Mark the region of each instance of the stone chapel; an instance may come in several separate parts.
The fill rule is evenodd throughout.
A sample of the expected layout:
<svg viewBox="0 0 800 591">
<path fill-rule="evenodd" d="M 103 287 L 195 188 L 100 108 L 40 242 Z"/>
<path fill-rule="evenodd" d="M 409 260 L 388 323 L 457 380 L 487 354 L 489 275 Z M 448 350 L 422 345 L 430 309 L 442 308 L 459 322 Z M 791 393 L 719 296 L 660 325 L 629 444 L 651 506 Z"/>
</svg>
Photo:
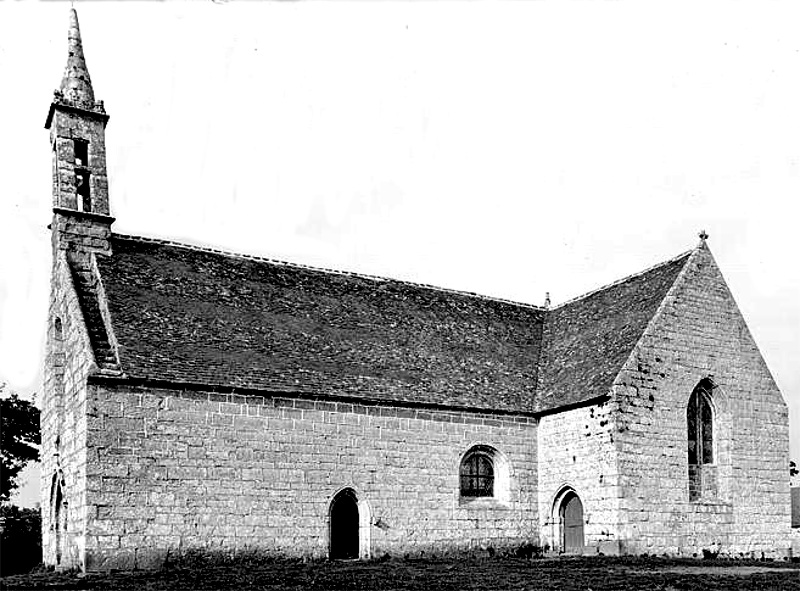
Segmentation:
<svg viewBox="0 0 800 591">
<path fill-rule="evenodd" d="M 104 132 L 110 116 L 94 95 L 74 8 L 70 14 L 67 67 L 45 119 L 52 147 L 52 275 L 42 416 L 42 505 L 44 562 L 87 570 L 158 567 L 182 552 L 254 551 L 276 556 L 348 558 L 512 548 L 528 543 L 558 553 L 701 555 L 704 548 L 730 556 L 785 556 L 789 549 L 788 409 L 702 235 L 696 247 L 655 266 L 557 306 L 541 307 L 390 279 L 321 269 L 112 232 Z"/>
</svg>

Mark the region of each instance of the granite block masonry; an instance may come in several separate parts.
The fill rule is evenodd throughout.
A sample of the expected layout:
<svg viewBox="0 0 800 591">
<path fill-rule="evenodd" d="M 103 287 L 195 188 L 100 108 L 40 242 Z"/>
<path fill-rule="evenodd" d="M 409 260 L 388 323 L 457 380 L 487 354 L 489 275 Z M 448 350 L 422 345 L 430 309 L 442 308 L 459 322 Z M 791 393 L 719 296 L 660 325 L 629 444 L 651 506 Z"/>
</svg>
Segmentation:
<svg viewBox="0 0 800 591">
<path fill-rule="evenodd" d="M 94 98 L 75 10 L 70 11 L 68 67 L 46 118 L 53 150 L 53 251 L 42 418 L 42 505 L 44 562 L 62 569 L 157 568 L 180 555 L 249 552 L 278 557 L 353 558 L 541 547 L 552 553 L 702 555 L 704 550 L 730 556 L 783 557 L 792 551 L 788 479 L 788 415 L 785 403 L 710 252 L 705 233 L 692 250 L 561 305 L 541 307 L 389 279 L 321 269 L 112 231 L 105 152 L 106 107 Z"/>
<path fill-rule="evenodd" d="M 430 411 L 328 401 L 119 386 L 90 388 L 89 410 L 98 419 L 87 433 L 87 446 L 95 451 L 87 468 L 86 493 L 93 509 L 87 519 L 86 565 L 89 569 L 121 564 L 132 567 L 164 560 L 171 551 L 239 548 L 260 551 L 267 555 L 327 557 L 330 541 L 330 504 L 340 490 L 356 490 L 365 522 L 358 526 L 359 556 L 428 552 L 479 547 L 518 545 L 538 537 L 537 514 L 524 510 L 536 502 L 536 420 L 452 411 Z M 464 500 L 459 497 L 459 463 L 464 450 L 476 445 L 495 446 L 515 468 L 506 499 Z"/>
</svg>

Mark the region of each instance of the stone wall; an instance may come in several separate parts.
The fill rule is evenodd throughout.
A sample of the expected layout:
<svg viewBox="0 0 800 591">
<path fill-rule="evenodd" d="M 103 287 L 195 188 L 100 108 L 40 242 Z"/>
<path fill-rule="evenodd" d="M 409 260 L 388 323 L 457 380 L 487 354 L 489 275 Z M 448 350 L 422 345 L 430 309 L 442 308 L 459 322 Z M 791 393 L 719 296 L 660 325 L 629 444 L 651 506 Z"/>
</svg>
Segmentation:
<svg viewBox="0 0 800 591">
<path fill-rule="evenodd" d="M 41 458 L 41 491 L 43 558 L 45 564 L 63 567 L 82 567 L 86 515 L 85 494 L 86 446 L 85 448 L 87 422 L 92 420 L 86 414 L 86 377 L 95 364 L 68 265 L 63 251 L 57 251 L 52 270 L 52 283 L 46 351 L 43 394 L 41 400 L 41 431 L 42 435 Z M 55 520 L 55 492 L 61 484 L 65 511 L 59 534 Z M 59 536 L 61 540 L 61 558 L 58 562 L 56 543 Z"/>
<path fill-rule="evenodd" d="M 539 488 L 538 511 L 541 528 L 541 543 L 556 551 L 562 551 L 561 526 L 559 515 L 560 493 L 568 489 L 575 490 L 583 505 L 585 553 L 617 553 L 618 471 L 614 443 L 614 405 L 607 402 L 542 416 L 538 430 L 539 465 Z"/>
<path fill-rule="evenodd" d="M 621 533 L 626 552 L 689 555 L 701 555 L 704 549 L 730 555 L 781 556 L 787 552 L 789 531 L 788 450 L 788 410 L 708 249 L 703 245 L 694 253 L 614 385 L 614 397 L 621 407 L 615 438 L 618 446 L 621 493 Z M 687 443 L 687 404 L 694 387 L 705 377 L 713 381 L 714 433 L 714 463 L 709 473 L 716 472 L 716 491 L 690 503 Z"/>
<path fill-rule="evenodd" d="M 348 486 L 358 497 L 362 520 L 369 513 L 361 538 L 370 540 L 360 554 L 373 556 L 512 545 L 539 539 L 536 512 L 536 427 L 534 418 L 352 404 L 342 402 L 140 388 L 90 384 L 88 455 L 87 569 L 160 566 L 168 555 L 196 548 L 203 552 L 248 550 L 277 555 L 325 557 L 329 548 L 329 507 L 334 494 Z M 510 467 L 510 484 L 506 502 L 482 499 L 466 502 L 459 496 L 459 464 L 464 453 L 478 443 L 496 448 Z"/>
<path fill-rule="evenodd" d="M 108 181 L 107 176 L 105 138 L 105 118 L 83 112 L 73 112 L 62 107 L 55 107 L 50 129 L 50 139 L 53 152 L 52 165 L 53 207 L 78 210 L 78 204 L 75 169 L 76 163 L 74 148 L 74 140 L 82 140 L 88 142 L 88 163 L 83 163 L 83 169 L 89 173 L 91 201 L 91 211 L 101 214 L 109 215 Z"/>
</svg>

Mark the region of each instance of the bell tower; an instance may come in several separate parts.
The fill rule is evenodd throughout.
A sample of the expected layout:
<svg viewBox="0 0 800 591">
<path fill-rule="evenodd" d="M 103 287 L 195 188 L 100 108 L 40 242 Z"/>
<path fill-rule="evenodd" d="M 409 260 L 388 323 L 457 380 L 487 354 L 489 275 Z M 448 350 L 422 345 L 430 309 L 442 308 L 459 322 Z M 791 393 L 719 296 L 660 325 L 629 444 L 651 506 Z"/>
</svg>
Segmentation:
<svg viewBox="0 0 800 591">
<path fill-rule="evenodd" d="M 45 125 L 50 132 L 53 168 L 53 248 L 79 253 L 94 252 L 110 254 L 110 227 L 114 220 L 110 215 L 106 164 L 105 127 L 109 119 L 102 101 L 96 101 L 84 55 L 77 14 L 74 8 L 70 10 L 67 65 L 59 88 L 55 91 Z"/>
<path fill-rule="evenodd" d="M 87 414 L 88 376 L 99 373 L 119 373 L 115 339 L 110 327 L 108 310 L 97 264 L 98 258 L 111 255 L 111 229 L 106 162 L 105 127 L 109 118 L 101 101 L 96 101 L 84 55 L 76 10 L 69 13 L 68 56 L 65 72 L 51 103 L 45 125 L 49 131 L 52 150 L 52 240 L 53 250 L 48 330 L 41 409 L 41 499 L 45 509 L 42 513 L 42 546 L 44 563 L 60 568 L 85 568 L 87 531 L 92 514 L 87 505 Z"/>
</svg>

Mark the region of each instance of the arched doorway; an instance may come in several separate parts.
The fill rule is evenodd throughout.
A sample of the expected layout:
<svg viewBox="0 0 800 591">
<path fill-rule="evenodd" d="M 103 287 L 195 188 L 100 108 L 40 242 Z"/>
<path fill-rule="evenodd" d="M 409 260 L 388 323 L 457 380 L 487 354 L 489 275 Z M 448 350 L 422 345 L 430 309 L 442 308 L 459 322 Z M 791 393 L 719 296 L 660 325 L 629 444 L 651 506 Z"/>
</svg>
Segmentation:
<svg viewBox="0 0 800 591">
<path fill-rule="evenodd" d="M 55 556 L 55 561 L 56 565 L 60 565 L 62 560 L 64 545 L 64 541 L 66 526 L 66 503 L 63 497 L 62 481 L 55 474 L 53 481 L 51 497 L 52 501 L 51 528 L 54 534 Z"/>
<path fill-rule="evenodd" d="M 583 507 L 579 497 L 574 491 L 569 491 L 563 497 L 559 511 L 560 515 L 561 531 L 561 547 L 563 552 L 573 554 L 579 554 L 583 552 L 584 544 L 584 531 L 583 526 L 584 520 Z"/>
<path fill-rule="evenodd" d="M 359 529 L 360 525 L 358 501 L 355 491 L 349 488 L 341 491 L 332 500 L 330 508 L 330 559 L 355 559 L 359 557 Z"/>
</svg>

